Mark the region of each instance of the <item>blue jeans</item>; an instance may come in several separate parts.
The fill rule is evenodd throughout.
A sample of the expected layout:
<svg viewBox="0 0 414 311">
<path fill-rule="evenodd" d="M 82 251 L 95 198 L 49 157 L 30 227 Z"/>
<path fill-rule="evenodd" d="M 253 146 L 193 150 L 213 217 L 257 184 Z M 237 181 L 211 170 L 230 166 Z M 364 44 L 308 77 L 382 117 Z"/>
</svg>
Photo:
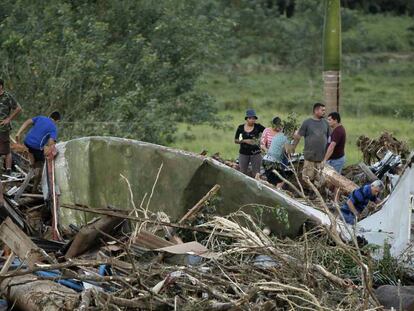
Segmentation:
<svg viewBox="0 0 414 311">
<path fill-rule="evenodd" d="M 331 159 L 326 162 L 328 164 L 334 168 L 337 173 L 341 174 L 342 169 L 345 163 L 345 156 L 342 157 L 337 159 Z"/>
<path fill-rule="evenodd" d="M 355 224 L 356 217 L 355 216 L 349 209 L 348 206 L 344 206 L 341 208 L 341 212 L 343 216 L 346 223 L 353 225 Z"/>
</svg>

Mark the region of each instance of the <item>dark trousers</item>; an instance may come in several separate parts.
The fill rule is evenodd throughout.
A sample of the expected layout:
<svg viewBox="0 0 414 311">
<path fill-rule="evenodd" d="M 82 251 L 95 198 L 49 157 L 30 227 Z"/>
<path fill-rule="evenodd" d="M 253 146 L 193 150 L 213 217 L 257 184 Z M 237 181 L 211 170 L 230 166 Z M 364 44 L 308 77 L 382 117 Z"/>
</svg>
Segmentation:
<svg viewBox="0 0 414 311">
<path fill-rule="evenodd" d="M 262 160 L 262 158 L 261 154 L 249 155 L 247 155 L 239 154 L 239 161 L 240 171 L 245 174 L 247 174 L 249 163 L 251 163 L 252 169 L 252 175 L 254 178 L 258 172 L 259 174 Z"/>
</svg>

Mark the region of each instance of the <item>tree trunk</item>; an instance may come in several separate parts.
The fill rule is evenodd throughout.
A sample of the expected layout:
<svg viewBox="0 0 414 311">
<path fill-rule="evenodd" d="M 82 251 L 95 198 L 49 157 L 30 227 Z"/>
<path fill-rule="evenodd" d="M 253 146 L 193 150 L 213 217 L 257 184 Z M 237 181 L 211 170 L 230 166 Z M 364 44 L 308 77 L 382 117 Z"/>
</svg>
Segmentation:
<svg viewBox="0 0 414 311">
<path fill-rule="evenodd" d="M 340 96 L 340 83 L 341 75 L 340 71 L 335 71 L 323 71 L 323 89 L 324 103 L 326 106 L 326 110 L 327 114 L 334 111 L 339 112 Z"/>
<path fill-rule="evenodd" d="M 334 186 L 342 190 L 342 192 L 348 194 L 358 188 L 358 187 L 354 182 L 350 180 L 338 173 L 331 167 L 329 165 L 325 165 L 324 169 L 322 170 L 322 174 L 327 184 Z"/>
<path fill-rule="evenodd" d="M 340 0 L 325 0 L 325 7 L 324 29 L 323 38 L 323 66 L 324 96 L 324 102 L 326 106 L 327 113 L 335 111 L 339 112 L 340 98 L 340 85 L 341 75 L 340 71 L 341 63 L 341 27 L 340 4 Z"/>
</svg>

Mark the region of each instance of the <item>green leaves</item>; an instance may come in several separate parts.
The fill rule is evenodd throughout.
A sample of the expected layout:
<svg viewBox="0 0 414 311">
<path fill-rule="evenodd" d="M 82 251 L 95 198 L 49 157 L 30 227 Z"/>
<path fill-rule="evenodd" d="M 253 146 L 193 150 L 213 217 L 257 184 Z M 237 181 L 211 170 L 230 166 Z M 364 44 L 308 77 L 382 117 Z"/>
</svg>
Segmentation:
<svg viewBox="0 0 414 311">
<path fill-rule="evenodd" d="M 177 122 L 199 123 L 216 121 L 214 101 L 209 97 L 196 91 L 194 86 L 206 65 L 216 54 L 222 29 L 220 19 L 205 15 L 206 10 L 203 4 L 196 0 L 126 1 L 105 0 L 96 2 L 88 1 L 45 1 L 34 4 L 27 0 L 5 1 L 1 15 L 7 16 L 1 25 L 0 40 L 2 47 L 0 54 L 2 61 L 2 75 L 23 106 L 27 116 L 46 114 L 55 109 L 62 111 L 66 122 L 90 122 L 83 127 L 63 126 L 63 135 L 76 136 L 90 134 L 98 135 L 105 134 L 134 138 L 159 143 L 167 143 L 173 140 Z"/>
</svg>

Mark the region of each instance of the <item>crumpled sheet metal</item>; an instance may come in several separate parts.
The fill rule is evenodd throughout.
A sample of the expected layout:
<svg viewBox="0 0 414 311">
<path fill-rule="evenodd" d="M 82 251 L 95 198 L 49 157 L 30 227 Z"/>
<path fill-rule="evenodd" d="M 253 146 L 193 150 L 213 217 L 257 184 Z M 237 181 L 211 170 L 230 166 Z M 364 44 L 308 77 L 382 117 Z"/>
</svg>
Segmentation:
<svg viewBox="0 0 414 311">
<path fill-rule="evenodd" d="M 153 144 L 115 137 L 85 137 L 58 144 L 59 153 L 56 159 L 56 181 L 61 192 L 61 203 L 66 204 L 81 204 L 96 208 L 111 206 L 126 209 L 133 209 L 127 183 L 120 175 L 125 176 L 130 182 L 136 206 L 140 205 L 145 195 L 147 199 L 142 206 L 146 206 L 160 166 L 163 165 L 154 193 L 149 204 L 149 209 L 153 211 L 164 211 L 172 220 L 178 219 L 216 184 L 221 186 L 219 194 L 221 198 L 217 204 L 217 213 L 222 216 L 237 211 L 240 207 L 250 204 L 260 204 L 272 207 L 272 209 L 261 209 L 253 206 L 244 207 L 243 210 L 251 214 L 263 213 L 262 219 L 275 233 L 285 236 L 296 236 L 305 220 L 311 219 L 317 223 L 329 224 L 329 219 L 324 213 L 298 202 L 282 192 L 271 188 L 213 159 L 187 152 Z M 93 216 L 82 212 L 62 208 L 60 212 L 60 220 L 63 227 L 71 224 L 82 225 Z M 288 222 L 279 219 L 276 210 L 284 206 L 288 214 Z"/>
</svg>

